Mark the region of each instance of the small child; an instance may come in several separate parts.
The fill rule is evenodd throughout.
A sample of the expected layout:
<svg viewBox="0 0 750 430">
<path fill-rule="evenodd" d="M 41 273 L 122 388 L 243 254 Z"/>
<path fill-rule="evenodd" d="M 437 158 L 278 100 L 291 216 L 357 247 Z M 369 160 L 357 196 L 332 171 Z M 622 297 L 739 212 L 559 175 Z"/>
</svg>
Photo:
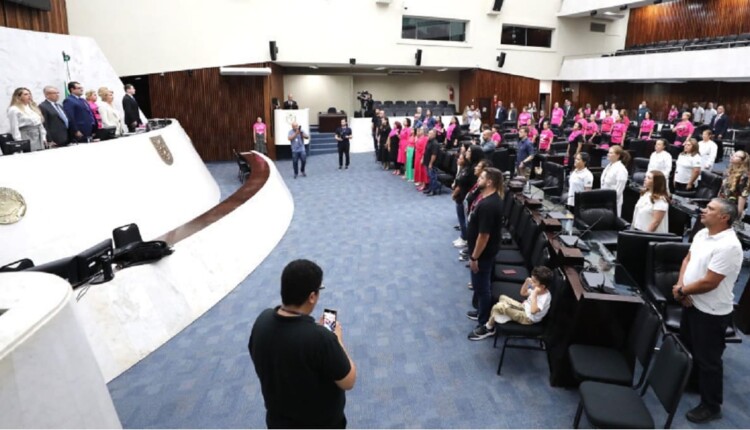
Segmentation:
<svg viewBox="0 0 750 430">
<path fill-rule="evenodd" d="M 533 269 L 531 273 L 531 277 L 527 279 L 521 287 L 520 293 L 523 297 L 527 297 L 525 301 L 521 303 L 505 295 L 501 296 L 497 304 L 493 306 L 489 320 L 486 324 L 486 328 L 493 333 L 495 323 L 503 324 L 511 320 L 524 325 L 530 325 L 540 322 L 546 315 L 549 310 L 551 301 L 551 294 L 548 289 L 553 279 L 553 273 L 549 268 L 542 266 L 538 266 Z"/>
</svg>

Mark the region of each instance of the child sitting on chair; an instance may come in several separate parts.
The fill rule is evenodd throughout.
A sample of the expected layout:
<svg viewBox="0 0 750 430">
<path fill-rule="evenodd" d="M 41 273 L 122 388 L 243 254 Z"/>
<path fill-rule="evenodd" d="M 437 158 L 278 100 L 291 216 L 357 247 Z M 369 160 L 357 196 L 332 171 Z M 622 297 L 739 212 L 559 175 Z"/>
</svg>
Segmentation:
<svg viewBox="0 0 750 430">
<path fill-rule="evenodd" d="M 501 295 L 497 304 L 492 307 L 491 314 L 486 326 L 489 331 L 494 331 L 494 326 L 496 322 L 502 324 L 510 321 L 514 321 L 520 324 L 529 325 L 540 322 L 546 315 L 549 310 L 551 301 L 551 294 L 548 288 L 553 280 L 553 273 L 549 268 L 542 266 L 538 266 L 533 269 L 531 273 L 531 277 L 526 279 L 521 287 L 520 294 L 527 299 L 521 303 L 505 295 Z"/>
</svg>

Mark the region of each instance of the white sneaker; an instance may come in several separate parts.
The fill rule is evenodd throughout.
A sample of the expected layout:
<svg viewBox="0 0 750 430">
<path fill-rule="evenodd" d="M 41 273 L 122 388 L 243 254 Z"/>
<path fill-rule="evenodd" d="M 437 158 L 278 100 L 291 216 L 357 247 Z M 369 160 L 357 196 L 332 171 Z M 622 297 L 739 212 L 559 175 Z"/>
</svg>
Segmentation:
<svg viewBox="0 0 750 430">
<path fill-rule="evenodd" d="M 467 246 L 467 241 L 465 240 L 459 239 L 459 240 L 454 242 L 453 244 L 455 248 L 463 248 Z"/>
<path fill-rule="evenodd" d="M 463 240 L 460 237 L 458 238 L 451 242 L 454 244 L 454 245 L 461 242 Z"/>
</svg>

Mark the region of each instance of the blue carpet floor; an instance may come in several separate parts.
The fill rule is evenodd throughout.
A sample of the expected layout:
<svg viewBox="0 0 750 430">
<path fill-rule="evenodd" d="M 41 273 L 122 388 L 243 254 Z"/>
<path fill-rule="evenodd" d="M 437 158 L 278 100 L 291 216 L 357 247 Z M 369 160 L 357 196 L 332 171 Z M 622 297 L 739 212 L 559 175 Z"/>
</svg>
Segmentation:
<svg viewBox="0 0 750 430">
<path fill-rule="evenodd" d="M 323 267 L 325 286 L 316 315 L 325 307 L 338 308 L 347 347 L 358 368 L 357 386 L 347 394 L 346 412 L 350 428 L 570 428 L 578 399 L 577 391 L 550 387 L 545 353 L 512 349 L 507 355 L 502 376 L 495 375 L 500 350 L 492 348 L 491 340 L 471 342 L 465 338 L 474 325 L 464 316 L 469 307 L 468 272 L 450 243 L 456 236 L 454 206 L 448 195 L 425 197 L 409 183 L 377 168 L 371 154 L 353 155 L 350 170 L 338 171 L 334 154 L 308 157 L 308 178 L 292 179 L 291 161 L 281 161 L 278 165 L 295 199 L 295 215 L 287 234 L 268 258 L 222 301 L 177 336 L 108 385 L 124 428 L 228 428 L 265 426 L 263 399 L 246 347 L 251 324 L 262 310 L 279 303 L 279 277 L 284 264 L 295 258 L 311 258 Z M 729 345 L 725 354 L 725 418 L 706 427 L 750 427 L 750 348 L 746 339 L 742 345 Z M 235 164 L 221 163 L 208 165 L 226 197 L 238 187 Z M 683 414 L 698 402 L 695 394 L 686 394 L 672 427 L 692 427 Z M 646 396 L 660 426 L 665 416 L 653 395 Z"/>
</svg>

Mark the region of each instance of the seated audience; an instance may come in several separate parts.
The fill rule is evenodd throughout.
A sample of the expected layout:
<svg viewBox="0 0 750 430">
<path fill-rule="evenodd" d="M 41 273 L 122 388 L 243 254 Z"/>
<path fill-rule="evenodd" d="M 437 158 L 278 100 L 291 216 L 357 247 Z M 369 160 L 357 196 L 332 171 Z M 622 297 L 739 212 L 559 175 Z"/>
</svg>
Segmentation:
<svg viewBox="0 0 750 430">
<path fill-rule="evenodd" d="M 638 230 L 647 232 L 664 233 L 668 233 L 668 220 L 669 198 L 667 187 L 667 180 L 661 171 L 657 170 L 647 172 L 644 182 L 644 187 L 641 193 L 641 196 L 636 204 L 632 220 L 632 228 Z"/>
<path fill-rule="evenodd" d="M 44 117 L 39 108 L 33 100 L 30 90 L 22 87 L 16 89 L 13 93 L 10 105 L 7 112 L 10 128 L 10 133 L 15 141 L 22 140 L 29 140 L 31 151 L 37 151 L 45 149 L 47 139 L 45 127 L 43 125 Z"/>
<path fill-rule="evenodd" d="M 68 119 L 61 105 L 58 103 L 60 94 L 60 90 L 53 86 L 48 86 L 44 88 L 44 93 L 46 100 L 39 104 L 39 108 L 43 116 L 43 121 L 46 132 L 46 140 L 49 147 L 58 147 L 67 146 L 69 141 Z"/>
<path fill-rule="evenodd" d="M 718 148 L 717 144 L 711 139 L 713 136 L 711 130 L 704 130 L 702 134 L 702 140 L 698 142 L 699 152 L 701 159 L 701 170 L 710 171 L 713 167 L 717 156 Z"/>
<path fill-rule="evenodd" d="M 101 114 L 100 114 L 97 102 L 98 100 L 96 92 L 92 89 L 85 92 L 85 98 L 94 117 L 95 121 L 95 129 L 101 129 L 102 127 Z"/>
<path fill-rule="evenodd" d="M 655 122 L 651 118 L 651 112 L 647 110 L 644 114 L 644 118 L 641 122 L 640 125 L 639 138 L 642 139 L 650 140 L 654 130 Z"/>
<path fill-rule="evenodd" d="M 115 127 L 115 135 L 120 136 L 123 134 L 124 130 L 123 120 L 118 110 L 113 105 L 113 91 L 112 91 L 105 87 L 100 87 L 98 93 L 101 101 L 97 102 L 97 105 L 101 120 L 102 127 Z"/>
<path fill-rule="evenodd" d="M 549 121 L 545 121 L 542 126 L 542 130 L 539 137 L 539 150 L 544 152 L 548 151 L 551 144 L 554 139 L 554 134 L 550 128 L 550 124 Z"/>
<path fill-rule="evenodd" d="M 650 157 L 647 171 L 651 171 L 656 170 L 661 171 L 666 178 L 669 178 L 672 167 L 672 157 L 670 153 L 665 150 L 666 146 L 666 141 L 663 139 L 658 139 L 655 143 L 655 149 Z"/>
<path fill-rule="evenodd" d="M 737 204 L 738 212 L 741 218 L 746 208 L 747 197 L 750 192 L 750 182 L 748 178 L 750 174 L 750 156 L 744 151 L 735 151 L 730 159 L 729 167 L 725 170 L 721 188 L 720 187 L 719 197 L 729 200 Z"/>
<path fill-rule="evenodd" d="M 618 145 L 609 148 L 607 159 L 609 163 L 601 174 L 601 189 L 611 189 L 616 191 L 617 197 L 617 214 L 620 218 L 623 201 L 623 193 L 628 180 L 628 171 L 625 165 L 630 162 L 630 155 Z"/>
<path fill-rule="evenodd" d="M 526 298 L 523 302 L 519 302 L 505 295 L 501 295 L 497 303 L 492 307 L 490 317 L 486 324 L 487 331 L 494 334 L 496 323 L 503 324 L 512 321 L 524 325 L 529 325 L 541 322 L 548 312 L 551 304 L 551 293 L 549 289 L 554 277 L 552 270 L 544 266 L 539 266 L 532 269 L 531 276 L 521 285 L 520 294 Z"/>
<path fill-rule="evenodd" d="M 697 185 L 700 178 L 701 164 L 701 159 L 698 150 L 697 142 L 694 138 L 690 138 L 685 142 L 683 151 L 679 156 L 676 162 L 674 181 L 674 187 L 675 191 L 689 191 L 694 189 Z"/>
<path fill-rule="evenodd" d="M 570 173 L 569 180 L 568 200 L 567 201 L 568 206 L 573 207 L 574 203 L 575 193 L 592 190 L 593 184 L 593 175 L 589 170 L 587 166 L 590 158 L 589 154 L 585 152 L 579 152 L 574 159 L 574 170 Z"/>
<path fill-rule="evenodd" d="M 673 130 L 676 135 L 675 145 L 682 145 L 685 140 L 691 137 L 694 130 L 694 127 L 690 119 L 691 115 L 689 112 L 683 112 L 681 121 L 677 124 Z"/>
</svg>

